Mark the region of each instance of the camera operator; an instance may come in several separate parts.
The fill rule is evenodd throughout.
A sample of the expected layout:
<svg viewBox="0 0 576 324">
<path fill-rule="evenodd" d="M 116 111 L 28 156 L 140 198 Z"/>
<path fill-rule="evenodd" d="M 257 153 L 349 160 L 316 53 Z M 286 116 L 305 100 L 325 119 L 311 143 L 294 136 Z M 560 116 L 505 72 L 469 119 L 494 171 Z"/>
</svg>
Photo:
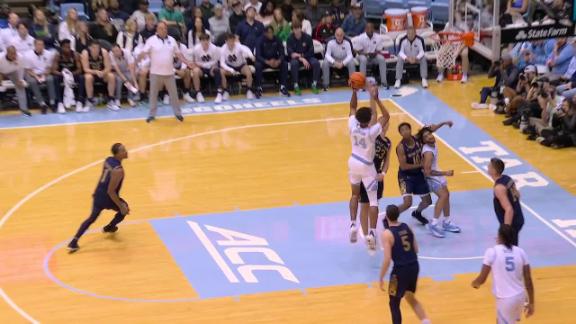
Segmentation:
<svg viewBox="0 0 576 324">
<path fill-rule="evenodd" d="M 496 104 L 496 113 L 504 114 L 506 105 L 504 98 L 512 99 L 516 94 L 515 90 L 518 82 L 519 74 L 518 68 L 513 64 L 512 57 L 508 54 L 502 55 L 502 62 L 498 61 L 494 62 L 490 68 L 488 74 L 488 78 L 495 78 L 494 86 L 482 88 L 480 104 L 473 105 L 473 108 L 481 109 L 486 107 L 485 103 L 489 96 L 492 97 L 492 100 L 497 99 Z"/>
<path fill-rule="evenodd" d="M 576 103 L 572 100 L 564 100 L 561 109 L 554 117 L 554 122 L 553 120 L 554 128 L 543 130 L 541 135 L 545 138 L 540 143 L 545 146 L 550 146 L 554 148 L 561 148 L 575 146 L 576 144 Z"/>
<path fill-rule="evenodd" d="M 530 117 L 541 119 L 543 111 L 547 111 L 550 107 L 554 105 L 554 101 L 555 97 L 553 89 L 547 79 L 544 78 L 540 80 L 534 78 L 526 95 L 526 99 L 519 100 L 517 104 L 517 109 L 509 118 L 502 122 L 506 126 L 512 125 L 516 128 L 521 128 L 521 130 L 528 128 Z"/>
</svg>

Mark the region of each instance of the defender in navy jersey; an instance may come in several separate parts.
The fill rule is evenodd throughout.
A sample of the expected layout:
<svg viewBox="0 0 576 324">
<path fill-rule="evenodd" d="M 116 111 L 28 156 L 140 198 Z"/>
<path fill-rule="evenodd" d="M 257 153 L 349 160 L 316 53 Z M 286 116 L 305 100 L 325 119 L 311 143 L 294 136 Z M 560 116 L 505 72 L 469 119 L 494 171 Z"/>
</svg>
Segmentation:
<svg viewBox="0 0 576 324">
<path fill-rule="evenodd" d="M 503 173 L 505 166 L 504 162 L 500 159 L 496 158 L 492 158 L 488 166 L 488 172 L 489 174 L 495 182 L 494 187 L 494 196 L 493 200 L 494 208 L 499 223 L 509 225 L 513 228 L 515 236 L 513 241 L 513 245 L 518 246 L 519 238 L 519 233 L 525 223 L 520 201 L 520 194 L 513 179 Z"/>
<path fill-rule="evenodd" d="M 384 250 L 384 257 L 379 279 L 381 290 L 385 291 L 384 284 L 384 277 L 387 272 L 391 262 L 393 262 L 393 268 L 390 275 L 389 286 L 389 305 L 392 317 L 392 323 L 397 324 L 402 323 L 402 319 L 400 307 L 400 302 L 404 296 L 414 311 L 422 323 L 430 323 L 422 306 L 415 296 L 417 285 L 419 269 L 418 256 L 417 258 L 418 246 L 413 232 L 407 224 L 398 222 L 400 212 L 397 206 L 393 205 L 388 205 L 386 209 L 386 218 L 388 222 L 388 228 L 382 232 L 381 239 Z"/>
<path fill-rule="evenodd" d="M 403 197 L 403 203 L 398 207 L 401 213 L 412 206 L 412 195 L 420 195 L 421 201 L 417 208 L 411 215 L 424 225 L 428 224 L 428 220 L 422 215 L 422 211 L 428 207 L 432 202 L 428 183 L 423 172 L 422 153 L 423 145 L 422 140 L 412 135 L 411 124 L 404 122 L 398 126 L 398 130 L 402 137 L 401 142 L 397 145 L 396 150 L 399 162 L 398 180 L 401 193 Z M 452 126 L 451 122 L 446 121 L 438 124 L 434 124 L 427 126 L 433 133 L 443 126 Z"/>
<path fill-rule="evenodd" d="M 90 225 L 96 221 L 102 211 L 106 209 L 115 210 L 117 213 L 110 223 L 103 228 L 104 233 L 115 233 L 118 229 L 117 225 L 129 214 L 129 209 L 128 205 L 119 195 L 124 178 L 124 171 L 122 165 L 122 160 L 126 159 L 128 155 L 126 148 L 121 143 L 115 143 L 111 149 L 113 155 L 105 159 L 101 175 L 93 195 L 93 205 L 91 214 L 81 225 L 74 237 L 69 244 L 68 247 L 71 253 L 79 249 L 78 241 L 90 226 Z"/>
</svg>

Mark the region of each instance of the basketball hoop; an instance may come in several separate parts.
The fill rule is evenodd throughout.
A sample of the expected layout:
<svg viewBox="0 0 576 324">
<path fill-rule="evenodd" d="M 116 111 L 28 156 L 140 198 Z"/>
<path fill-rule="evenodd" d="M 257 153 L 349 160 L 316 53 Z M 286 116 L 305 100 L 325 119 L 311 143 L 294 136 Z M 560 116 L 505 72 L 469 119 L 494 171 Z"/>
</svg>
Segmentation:
<svg viewBox="0 0 576 324">
<path fill-rule="evenodd" d="M 465 46 L 470 47 L 474 44 L 474 32 L 438 32 L 435 38 L 435 42 L 433 46 L 436 56 L 436 63 L 439 68 L 444 69 L 454 68 L 460 49 Z"/>
</svg>

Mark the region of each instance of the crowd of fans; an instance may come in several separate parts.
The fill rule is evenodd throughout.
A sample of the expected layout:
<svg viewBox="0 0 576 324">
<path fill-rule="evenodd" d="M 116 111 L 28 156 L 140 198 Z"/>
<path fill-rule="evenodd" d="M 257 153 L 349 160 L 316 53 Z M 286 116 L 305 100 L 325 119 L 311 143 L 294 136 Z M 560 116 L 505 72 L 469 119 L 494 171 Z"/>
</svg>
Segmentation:
<svg viewBox="0 0 576 324">
<path fill-rule="evenodd" d="M 505 53 L 500 61 L 494 63 L 489 70 L 489 77 L 495 78 L 494 86 L 482 88 L 480 104 L 473 104 L 473 108 L 491 108 L 497 113 L 506 114 L 507 118 L 502 122 L 506 126 L 511 126 L 517 128 L 523 133 L 528 135 L 527 139 L 537 141 L 543 145 L 558 148 L 576 146 L 576 39 L 557 38 L 548 40 L 520 43 L 516 44 Z M 486 104 L 489 97 L 491 104 Z"/>
<path fill-rule="evenodd" d="M 51 111 L 64 113 L 74 107 L 77 112 L 89 111 L 97 102 L 94 93 L 103 90 L 109 110 L 118 110 L 123 99 L 131 106 L 147 99 L 150 68 L 149 58 L 140 55 L 147 40 L 156 34 L 156 27 L 160 20 L 168 25 L 168 34 L 180 44 L 180 49 L 189 65 L 175 58 L 174 67 L 175 73 L 182 81 L 182 99 L 188 102 L 203 102 L 207 84 L 214 86 L 216 104 L 227 100 L 230 94 L 229 85 L 240 80 L 245 85 L 247 98 L 261 98 L 266 73 L 275 72 L 280 75 L 272 81 L 277 85 L 282 96 L 290 96 L 290 91 L 299 96 L 304 86 L 310 86 L 312 92 L 317 93 L 329 87 L 336 69 L 338 76 L 358 70 L 365 73 L 375 66 L 382 86 L 387 86 L 387 59 L 383 53 L 383 40 L 371 23 L 366 21 L 360 4 L 355 2 L 343 4 L 338 0 L 332 0 L 329 6 L 320 8 L 316 0 L 311 0 L 303 11 L 293 7 L 291 0 L 266 1 L 250 0 L 229 0 L 222 4 L 213 4 L 208 0 L 186 3 L 175 0 L 164 0 L 162 9 L 156 13 L 150 12 L 148 0 L 92 0 L 83 14 L 71 8 L 63 16 L 47 15 L 44 9 L 31 9 L 31 20 L 23 20 L 12 12 L 6 13 L 8 26 L 0 31 L 0 75 L 12 81 L 15 87 L 20 108 L 24 114 L 29 115 L 28 102 L 32 97 L 44 113 Z M 406 36 L 399 44 L 397 53 L 398 61 L 395 86 L 400 87 L 404 64 L 420 64 L 423 87 L 427 87 L 427 64 L 424 55 L 424 42 L 411 27 Z M 159 96 L 166 105 L 170 102 L 166 93 Z M 82 19 L 85 13 L 91 20 Z"/>
</svg>

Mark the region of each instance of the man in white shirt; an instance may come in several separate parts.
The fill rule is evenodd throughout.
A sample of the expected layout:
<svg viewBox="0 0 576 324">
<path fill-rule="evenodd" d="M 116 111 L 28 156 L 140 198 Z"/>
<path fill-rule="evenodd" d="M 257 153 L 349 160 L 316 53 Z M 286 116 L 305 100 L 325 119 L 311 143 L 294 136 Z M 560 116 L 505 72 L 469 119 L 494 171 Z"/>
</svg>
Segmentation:
<svg viewBox="0 0 576 324">
<path fill-rule="evenodd" d="M 515 323 L 520 320 L 523 307 L 525 307 L 525 313 L 527 318 L 534 314 L 534 289 L 532 281 L 530 266 L 526 254 L 524 250 L 514 245 L 516 232 L 510 225 L 502 224 L 498 231 L 497 245 L 486 250 L 482 267 L 481 272 L 478 276 L 472 283 L 472 287 L 478 289 L 486 280 L 491 270 L 493 274 L 493 292 L 496 298 L 497 316 L 497 323 L 502 324 L 506 323 L 509 324 Z"/>
<path fill-rule="evenodd" d="M 328 88 L 330 79 L 330 68 L 341 70 L 347 68 L 349 76 L 355 71 L 355 66 L 353 60 L 354 59 L 350 42 L 344 39 L 344 32 L 342 28 L 338 28 L 335 33 L 335 39 L 333 39 L 328 42 L 325 58 L 322 64 L 323 86 L 324 91 Z"/>
<path fill-rule="evenodd" d="M 180 51 L 178 42 L 172 37 L 168 35 L 168 25 L 164 22 L 157 23 L 157 33 L 148 39 L 141 52 L 138 57 L 138 61 L 148 55 L 150 59 L 150 92 L 149 96 L 150 102 L 150 111 L 146 122 L 149 123 L 155 120 L 157 109 L 158 93 L 164 86 L 168 92 L 172 108 L 176 119 L 182 122 L 184 119 L 181 112 L 175 78 L 174 71 L 174 57 L 177 57 L 185 64 L 192 67 L 193 63 L 189 62 Z"/>
<path fill-rule="evenodd" d="M 361 72 L 366 76 L 367 66 L 378 65 L 379 69 L 381 85 L 387 87 L 388 85 L 387 81 L 386 62 L 384 57 L 380 53 L 383 49 L 383 42 L 382 37 L 378 34 L 374 33 L 374 23 L 368 22 L 365 29 L 365 33 L 359 35 L 355 42 L 355 49 L 358 53 L 357 57 L 359 62 Z"/>
<path fill-rule="evenodd" d="M 28 52 L 24 55 L 26 63 L 26 70 L 25 79 L 41 108 L 42 113 L 45 114 L 49 106 L 55 113 L 56 90 L 53 77 L 51 73 L 53 54 L 45 50 L 45 45 L 43 39 L 38 39 L 34 41 L 34 50 Z M 49 105 L 46 102 L 43 95 L 40 90 L 40 84 L 46 85 L 48 91 Z"/>
<path fill-rule="evenodd" d="M 219 67 L 220 61 L 220 48 L 210 42 L 210 36 L 206 34 L 202 34 L 199 36 L 200 44 L 195 45 L 193 49 L 193 59 L 195 66 L 192 71 L 193 84 L 196 95 L 196 100 L 199 102 L 204 102 L 204 97 L 201 91 L 201 77 L 206 76 L 212 78 L 217 88 L 217 95 L 214 102 L 219 104 L 222 100 L 223 93 L 221 73 Z"/>
<path fill-rule="evenodd" d="M 19 22 L 17 26 L 17 34 L 14 38 L 13 36 L 7 44 L 12 45 L 16 48 L 17 52 L 23 55 L 27 52 L 34 50 L 34 39 L 29 33 L 27 26 L 23 23 Z"/>
<path fill-rule="evenodd" d="M 18 35 L 18 31 L 17 26 L 19 22 L 19 16 L 15 13 L 11 12 L 8 16 L 8 25 L 7 27 L 0 30 L 0 39 L 2 44 L 0 44 L 0 48 L 2 49 L 10 43 L 12 38 L 16 37 Z"/>
<path fill-rule="evenodd" d="M 13 82 L 17 96 L 19 105 L 19 108 L 23 115 L 30 117 L 31 113 L 29 112 L 27 104 L 26 89 L 27 84 L 24 80 L 24 63 L 21 55 L 17 53 L 15 47 L 10 45 L 5 52 L 0 54 L 0 75 L 8 77 Z"/>
<path fill-rule="evenodd" d="M 241 44 L 236 39 L 236 35 L 228 34 L 226 38 L 226 43 L 221 47 L 220 64 L 222 79 L 222 86 L 224 89 L 223 100 L 228 100 L 229 92 L 227 89 L 227 77 L 243 75 L 246 79 L 247 90 L 246 93 L 247 99 L 254 99 L 252 71 L 248 65 L 247 59 L 255 61 L 254 56 L 249 48 Z"/>
<path fill-rule="evenodd" d="M 421 37 L 416 35 L 415 27 L 411 26 L 407 30 L 407 35 L 400 40 L 398 58 L 396 68 L 396 81 L 394 86 L 396 89 L 400 88 L 405 62 L 409 64 L 420 64 L 420 73 L 422 80 L 422 88 L 428 88 L 427 77 L 427 62 L 424 49 L 425 48 L 424 41 Z"/>
</svg>

